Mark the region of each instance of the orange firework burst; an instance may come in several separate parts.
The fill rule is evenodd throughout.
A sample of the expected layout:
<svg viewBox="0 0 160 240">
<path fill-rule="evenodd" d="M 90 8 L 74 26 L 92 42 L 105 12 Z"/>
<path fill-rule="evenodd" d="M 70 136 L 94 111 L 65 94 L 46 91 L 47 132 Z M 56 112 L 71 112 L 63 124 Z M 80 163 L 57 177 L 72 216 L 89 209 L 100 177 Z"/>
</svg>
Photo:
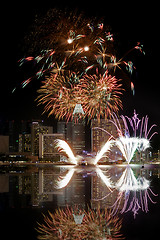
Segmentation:
<svg viewBox="0 0 160 240">
<path fill-rule="evenodd" d="M 107 71 L 102 75 L 100 74 L 89 75 L 85 75 L 81 81 L 81 86 L 83 94 L 83 108 L 86 115 L 89 119 L 96 117 L 100 121 L 100 117 L 105 118 L 107 118 L 113 111 L 116 112 L 121 108 L 122 108 L 122 103 L 120 97 L 121 93 L 122 95 L 122 90 L 121 85 L 114 75 L 113 76 L 109 75 Z"/>
<path fill-rule="evenodd" d="M 49 116 L 50 115 L 54 114 L 57 119 L 66 119 L 67 121 L 73 118 L 74 110 L 77 104 L 81 104 L 84 114 L 80 113 L 76 114 L 76 118 L 87 117 L 90 119 L 96 117 L 99 121 L 100 117 L 107 118 L 113 111 L 117 112 L 122 105 L 120 98 L 122 91 L 121 85 L 115 76 L 109 75 L 107 71 L 103 75 L 99 74 L 89 75 L 85 74 L 81 79 L 71 72 L 69 72 L 68 76 L 60 74 L 56 74 L 52 73 L 51 76 L 44 81 L 42 86 L 40 90 L 37 91 L 41 94 L 38 98 L 40 104 L 45 104 L 44 112 L 49 112 Z"/>
<path fill-rule="evenodd" d="M 52 73 L 49 78 L 46 78 L 46 79 L 43 83 L 42 87 L 38 90 L 38 93 L 40 93 L 39 97 L 36 99 L 40 102 L 38 103 L 41 104 L 45 105 L 44 110 L 44 112 L 48 112 L 49 116 L 54 114 L 57 119 L 65 119 L 68 121 L 73 118 L 73 114 L 76 104 L 80 101 L 81 97 L 81 92 L 80 94 L 81 89 L 78 89 L 77 85 L 72 84 L 76 79 L 76 75 L 72 73 L 69 72 L 68 76 L 64 75 L 56 74 Z M 76 114 L 76 117 L 81 117 L 80 114 Z"/>
<path fill-rule="evenodd" d="M 122 94 L 122 90 L 121 86 L 122 86 L 116 78 L 117 77 L 109 75 L 107 71 L 102 75 L 100 74 L 89 75 L 85 75 L 81 81 L 83 92 L 83 108 L 86 114 L 86 116 L 90 119 L 96 117 L 99 121 L 100 117 L 107 118 L 113 112 L 117 112 L 121 107 L 122 109 L 122 103 L 120 99 L 120 95 Z"/>
<path fill-rule="evenodd" d="M 122 225 L 121 223 L 122 221 L 117 217 L 112 217 L 110 212 L 106 209 L 101 211 L 99 206 L 97 210 L 93 210 L 89 209 L 88 211 L 80 210 L 78 212 L 76 207 L 76 212 L 74 208 L 69 209 L 68 207 L 63 210 L 58 208 L 54 214 L 49 212 L 49 216 L 44 216 L 44 223 L 39 225 L 38 230 L 39 234 L 38 239 L 42 240 L 63 239 L 74 239 L 78 240 L 83 239 L 95 239 L 99 240 L 106 239 L 114 240 L 119 239 L 124 239 L 120 231 Z M 81 219 L 78 222 L 77 219 Z"/>
</svg>

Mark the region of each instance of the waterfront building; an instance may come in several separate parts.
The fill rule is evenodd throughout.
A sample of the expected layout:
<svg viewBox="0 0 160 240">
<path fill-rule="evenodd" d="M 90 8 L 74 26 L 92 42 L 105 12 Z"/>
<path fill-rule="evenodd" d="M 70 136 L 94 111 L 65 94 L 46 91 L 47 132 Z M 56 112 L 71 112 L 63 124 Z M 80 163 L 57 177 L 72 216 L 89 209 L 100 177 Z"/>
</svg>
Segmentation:
<svg viewBox="0 0 160 240">
<path fill-rule="evenodd" d="M 31 134 L 30 134 L 22 133 L 24 134 L 19 134 L 19 152 L 31 152 Z"/>
<path fill-rule="evenodd" d="M 108 119 L 100 119 L 100 121 L 99 121 L 96 119 L 92 119 L 91 124 L 91 151 L 97 153 L 104 145 L 107 142 L 111 135 L 115 138 L 119 137 L 118 136 L 117 130 L 114 124 Z M 114 146 L 110 155 L 112 155 L 111 158 L 117 158 L 121 160 L 122 159 L 122 155 L 118 148 Z M 123 129 L 123 123 L 122 119 L 119 119 L 122 129 Z"/>
<path fill-rule="evenodd" d="M 32 155 L 37 156 L 39 155 L 39 135 L 42 134 L 51 134 L 53 131 L 53 127 L 49 126 L 45 126 L 43 125 L 43 121 L 34 121 L 33 123 L 32 121 L 31 130 L 31 151 Z"/>
<path fill-rule="evenodd" d="M 55 133 L 56 134 L 40 134 L 39 137 L 39 157 L 42 158 L 49 158 L 53 157 L 57 155 L 57 150 L 55 148 L 55 140 L 58 139 L 64 139 L 64 135 L 63 134 L 59 134 Z"/>
<path fill-rule="evenodd" d="M 58 122 L 57 125 L 57 133 L 65 134 L 64 135 L 65 139 L 69 145 L 70 145 L 73 150 L 74 154 L 76 154 L 81 153 L 84 149 L 85 151 L 85 121 L 80 119 L 80 120 L 77 121 L 79 122 L 75 122 L 74 120 L 71 122 Z"/>
</svg>

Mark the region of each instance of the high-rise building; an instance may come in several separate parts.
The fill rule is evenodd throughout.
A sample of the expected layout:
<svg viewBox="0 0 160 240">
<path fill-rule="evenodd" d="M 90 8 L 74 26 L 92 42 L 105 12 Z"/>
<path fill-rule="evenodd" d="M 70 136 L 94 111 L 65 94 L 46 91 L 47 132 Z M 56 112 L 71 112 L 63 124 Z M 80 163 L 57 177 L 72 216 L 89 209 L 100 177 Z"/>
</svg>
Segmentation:
<svg viewBox="0 0 160 240">
<path fill-rule="evenodd" d="M 80 120 L 77 121 L 79 122 L 72 122 L 72 141 L 73 151 L 76 153 L 81 153 L 84 149 L 85 151 L 85 121 L 80 119 Z"/>
<path fill-rule="evenodd" d="M 92 152 L 97 152 L 101 150 L 101 149 L 110 137 L 111 135 L 115 138 L 119 137 L 118 136 L 118 133 L 115 125 L 108 119 L 101 119 L 99 122 L 97 119 L 93 119 L 91 122 L 91 146 Z M 117 147 L 114 147 L 113 152 L 116 153 L 117 156 L 121 157 L 122 154 L 120 152 Z M 119 121 L 123 129 L 123 123 L 122 119 L 119 119 Z"/>
<path fill-rule="evenodd" d="M 30 128 L 31 122 L 29 121 L 20 120 L 22 121 L 15 121 L 13 120 L 8 122 L 8 127 L 9 143 L 9 151 L 12 152 L 18 152 L 19 150 L 19 134 L 23 134 L 22 135 L 26 134 L 30 134 Z"/>
<path fill-rule="evenodd" d="M 31 134 L 28 134 L 24 133 L 26 134 L 19 134 L 19 152 L 31 152 Z"/>
<path fill-rule="evenodd" d="M 66 173 L 67 174 L 68 170 L 62 170 L 61 168 L 57 168 L 56 172 L 51 168 L 44 168 L 39 170 L 39 195 L 48 195 L 47 200 L 48 201 L 52 201 L 53 203 L 53 198 L 56 198 L 57 206 L 59 207 L 66 206 L 66 204 L 69 206 L 80 206 L 85 207 L 85 198 L 86 200 L 85 191 L 85 184 L 86 180 L 81 173 L 76 173 L 76 170 L 75 172 L 71 179 L 65 188 L 59 189 L 58 190 L 55 188 L 57 180 L 61 177 L 65 177 Z M 87 194 L 89 191 L 89 189 L 87 189 Z"/>
<path fill-rule="evenodd" d="M 65 139 L 69 145 L 70 145 L 72 149 L 75 154 L 78 153 L 83 152 L 81 151 L 85 150 L 85 121 L 83 120 L 78 120 L 78 122 L 75 122 L 74 120 L 71 122 L 58 122 L 57 125 L 57 132 L 65 135 Z"/>
<path fill-rule="evenodd" d="M 53 127 L 49 126 L 44 126 L 42 121 L 34 121 L 33 123 L 32 121 L 31 130 L 31 151 L 32 155 L 37 156 L 38 156 L 39 152 L 39 135 L 42 134 L 52 134 L 53 130 Z"/>
<path fill-rule="evenodd" d="M 55 140 L 58 139 L 64 139 L 64 135 L 63 134 L 59 134 L 55 133 L 56 134 L 40 134 L 39 137 L 39 157 L 42 158 L 46 158 L 50 157 L 49 158 L 54 156 L 57 155 L 57 150 L 55 148 Z"/>
</svg>

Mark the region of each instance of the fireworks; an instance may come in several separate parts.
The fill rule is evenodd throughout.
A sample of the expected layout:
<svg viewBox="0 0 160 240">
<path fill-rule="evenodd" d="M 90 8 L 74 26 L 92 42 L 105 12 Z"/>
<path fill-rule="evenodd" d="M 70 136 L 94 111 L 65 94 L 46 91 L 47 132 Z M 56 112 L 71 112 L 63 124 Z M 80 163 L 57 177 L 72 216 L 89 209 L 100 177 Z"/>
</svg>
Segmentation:
<svg viewBox="0 0 160 240">
<path fill-rule="evenodd" d="M 108 152 L 110 149 L 113 143 L 114 142 L 110 139 L 109 139 L 102 148 L 97 154 L 95 159 L 94 162 L 95 166 L 102 157 L 103 157 L 104 153 Z"/>
<path fill-rule="evenodd" d="M 107 118 L 113 111 L 117 112 L 120 107 L 122 108 L 122 104 L 120 99 L 121 91 L 121 85 L 117 79 L 108 74 L 107 70 L 103 75 L 99 74 L 89 75 L 85 74 L 81 79 L 74 73 L 69 73 L 69 75 L 65 77 L 64 75 L 58 75 L 53 73 L 44 83 L 39 91 L 40 95 L 38 98 L 41 104 L 45 105 L 44 110 L 45 112 L 49 112 L 49 115 L 55 114 L 56 118 L 61 119 L 72 120 L 73 116 L 74 110 L 77 104 L 81 104 L 84 114 L 79 113 L 77 117 L 87 117 L 90 119 L 95 117 L 100 120 L 100 117 L 104 117 Z"/>
<path fill-rule="evenodd" d="M 119 137 L 119 138 L 115 140 L 115 145 L 119 148 L 122 153 L 124 157 L 128 164 L 129 163 L 132 159 L 136 150 L 145 151 L 148 147 L 149 149 L 150 145 L 149 140 L 145 139 L 141 139 L 134 137 L 129 137 L 125 136 L 127 137 Z"/>
<path fill-rule="evenodd" d="M 131 118 L 127 116 L 121 115 L 121 117 L 123 121 L 124 129 L 122 129 L 122 127 L 116 115 L 114 114 L 112 114 L 112 119 L 114 119 L 110 121 L 116 126 L 117 132 L 120 138 L 121 137 L 126 136 L 130 138 L 131 137 L 142 139 L 144 138 L 145 139 L 149 141 L 150 141 L 153 136 L 158 133 L 154 131 L 151 135 L 152 128 L 153 129 L 156 125 L 157 124 L 153 124 L 148 130 L 148 121 L 149 119 L 147 115 L 141 119 L 139 119 L 138 115 L 134 109 L 134 113 L 132 118 L 131 116 Z M 144 143 L 145 147 L 147 144 L 147 143 L 145 140 Z M 139 149 L 141 148 L 139 145 Z M 129 125 L 128 123 L 129 121 Z"/>
<path fill-rule="evenodd" d="M 73 86 L 71 81 L 77 81 L 77 77 L 74 73 L 69 73 L 69 76 L 64 77 L 62 74 L 62 76 L 52 73 L 50 77 L 46 79 L 47 80 L 42 83 L 44 83 L 39 91 L 38 91 L 40 94 L 38 98 L 39 104 L 41 104 L 45 105 L 44 112 L 49 112 L 49 116 L 55 113 L 55 117 L 60 120 L 61 119 L 65 119 L 68 121 L 73 118 L 73 114 L 76 104 L 80 102 L 81 100 L 81 89 L 78 89 L 78 87 L 74 85 Z M 81 116 L 81 114 L 76 114 L 77 117 Z"/>
<path fill-rule="evenodd" d="M 56 142 L 56 147 L 57 147 L 59 152 L 63 152 L 68 156 L 71 163 L 77 165 L 79 160 L 81 159 L 81 156 L 78 156 L 78 155 L 75 157 L 69 145 L 63 140 L 57 139 Z"/>
<path fill-rule="evenodd" d="M 89 209 L 88 211 L 80 210 L 76 207 L 71 209 L 68 207 L 63 210 L 58 208 L 54 214 L 49 212 L 49 216 L 44 216 L 44 224 L 39 224 L 38 231 L 40 234 L 37 238 L 41 240 L 61 239 L 100 239 L 124 239 L 120 231 L 122 225 L 121 220 L 117 217 L 112 217 L 111 212 L 106 209 L 101 211 L 99 206 L 96 210 Z"/>
<path fill-rule="evenodd" d="M 148 130 L 148 116 L 142 117 L 142 119 L 139 119 L 137 114 L 135 110 L 134 111 L 134 116 L 130 118 L 126 116 L 121 115 L 123 122 L 122 126 L 116 114 L 114 112 L 112 115 L 112 120 L 108 120 L 116 127 L 118 137 L 116 138 L 110 133 L 103 129 L 98 127 L 95 128 L 105 132 L 110 136 L 110 139 L 106 142 L 104 146 L 101 150 L 97 155 L 95 159 L 95 164 L 102 158 L 104 153 L 111 150 L 111 148 L 113 145 L 118 147 L 128 164 L 129 164 L 132 159 L 134 155 L 136 150 L 140 153 L 144 151 L 148 148 L 150 147 L 150 142 L 151 138 L 158 132 L 155 132 L 151 133 L 152 129 L 157 125 L 153 124 Z"/>
<path fill-rule="evenodd" d="M 85 114 L 76 116 L 77 118 L 84 117 L 90 119 L 95 117 L 100 119 L 100 117 L 105 118 L 113 112 L 117 112 L 122 106 L 120 96 L 122 93 L 121 85 L 116 78 L 115 73 L 116 68 L 122 69 L 123 64 L 130 75 L 134 68 L 132 61 L 125 60 L 126 55 L 136 48 L 143 53 L 142 47 L 139 43 L 129 51 L 123 57 L 119 59 L 115 55 L 113 34 L 110 31 L 109 27 L 106 27 L 102 22 L 95 19 L 88 19 L 84 16 L 73 13 L 62 12 L 55 9 L 49 11 L 43 19 L 38 19 L 32 30 L 29 38 L 26 43 L 30 43 L 30 50 L 35 56 L 29 56 L 19 60 L 19 65 L 23 67 L 23 64 L 28 62 L 33 63 L 34 67 L 33 75 L 22 82 L 22 88 L 26 87 L 33 79 L 40 79 L 43 75 L 45 78 L 39 91 L 40 94 L 38 98 L 40 103 L 44 105 L 44 112 L 48 112 L 49 115 L 54 115 L 59 120 L 61 119 L 72 120 L 74 108 L 77 104 L 81 104 Z M 133 93 L 135 93 L 133 81 L 130 86 Z M 16 88 L 12 90 L 15 92 Z"/>
<path fill-rule="evenodd" d="M 120 99 L 120 95 L 122 94 L 122 90 L 121 85 L 114 75 L 113 77 L 107 73 L 109 72 L 107 70 L 103 75 L 99 74 L 89 75 L 84 75 L 83 79 L 81 79 L 79 86 L 81 86 L 82 92 L 82 98 L 83 102 L 82 104 L 85 115 L 89 118 L 87 119 L 96 118 L 97 118 L 99 121 L 101 117 L 106 119 L 107 117 L 111 115 L 112 112 L 117 112 L 121 107 L 122 109 L 122 103 Z"/>
</svg>

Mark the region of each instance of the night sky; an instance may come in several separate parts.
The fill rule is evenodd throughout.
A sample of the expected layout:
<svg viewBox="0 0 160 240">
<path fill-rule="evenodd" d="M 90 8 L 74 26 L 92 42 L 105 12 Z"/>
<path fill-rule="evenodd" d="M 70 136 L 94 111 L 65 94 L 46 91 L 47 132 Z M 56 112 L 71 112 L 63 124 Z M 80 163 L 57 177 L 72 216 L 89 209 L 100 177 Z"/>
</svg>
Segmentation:
<svg viewBox="0 0 160 240">
<path fill-rule="evenodd" d="M 136 68 L 132 78 L 135 85 L 135 96 L 133 96 L 128 88 L 124 94 L 123 105 L 123 112 L 131 116 L 135 108 L 141 117 L 147 114 L 149 117 L 150 124 L 157 123 L 157 130 L 160 135 L 160 101 L 159 78 L 159 42 L 158 44 L 159 35 L 158 2 L 154 1 L 145 2 L 145 5 L 134 1 L 129 1 L 124 3 L 113 1 L 81 1 L 73 3 L 69 1 L 64 3 L 57 1 L 33 1 L 29 3 L 28 1 L 22 2 L 19 5 L 14 3 L 6 3 L 1 6 L 1 13 L 2 33 L 1 58 L 2 62 L 1 71 L 1 83 L 0 94 L 1 102 L 0 115 L 1 119 L 7 119 L 11 120 L 16 119 L 46 119 L 47 115 L 40 116 L 44 108 L 37 106 L 34 100 L 37 94 L 36 91 L 40 85 L 40 80 L 35 81 L 25 88 L 17 90 L 13 95 L 12 91 L 15 86 L 23 81 L 17 62 L 20 58 L 24 57 L 23 52 L 24 36 L 33 22 L 36 14 L 45 14 L 51 8 L 59 7 L 61 9 L 67 7 L 73 11 L 76 9 L 83 12 L 85 16 L 91 16 L 104 17 L 105 23 L 110 25 L 115 38 L 118 44 L 119 55 L 123 56 L 128 50 L 135 46 L 137 42 L 141 42 L 144 46 L 145 56 L 137 52 L 132 59 Z M 50 117 L 50 121 L 54 121 L 54 117 Z"/>
</svg>

